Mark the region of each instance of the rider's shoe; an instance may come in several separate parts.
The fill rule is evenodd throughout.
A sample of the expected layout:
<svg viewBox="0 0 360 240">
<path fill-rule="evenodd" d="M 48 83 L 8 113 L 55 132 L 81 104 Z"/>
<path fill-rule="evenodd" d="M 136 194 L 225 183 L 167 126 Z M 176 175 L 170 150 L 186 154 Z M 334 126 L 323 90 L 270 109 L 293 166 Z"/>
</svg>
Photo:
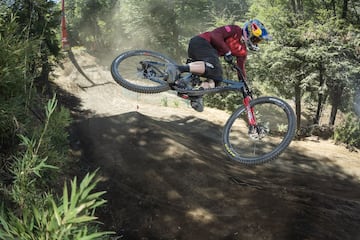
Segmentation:
<svg viewBox="0 0 360 240">
<path fill-rule="evenodd" d="M 204 109 L 203 104 L 203 98 L 201 97 L 195 97 L 197 98 L 192 98 L 190 101 L 191 107 L 195 110 L 199 112 L 203 112 Z"/>
<path fill-rule="evenodd" d="M 187 81 L 183 79 L 179 79 L 175 81 L 175 85 L 179 88 L 189 90 L 193 89 L 192 88 L 191 84 Z"/>
<path fill-rule="evenodd" d="M 180 71 L 178 69 L 176 65 L 169 63 L 166 64 L 165 75 L 165 79 L 167 82 L 172 84 L 176 82 L 175 81 L 179 79 Z"/>
</svg>

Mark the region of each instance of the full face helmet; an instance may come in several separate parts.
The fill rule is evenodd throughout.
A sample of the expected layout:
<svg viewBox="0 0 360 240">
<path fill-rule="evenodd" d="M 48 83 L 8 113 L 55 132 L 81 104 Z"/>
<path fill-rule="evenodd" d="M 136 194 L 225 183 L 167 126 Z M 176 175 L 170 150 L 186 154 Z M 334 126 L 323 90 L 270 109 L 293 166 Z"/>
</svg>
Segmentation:
<svg viewBox="0 0 360 240">
<path fill-rule="evenodd" d="M 243 31 L 243 37 L 247 46 L 247 48 L 254 51 L 258 51 L 260 48 L 258 47 L 258 43 L 259 43 L 263 40 L 271 40 L 271 36 L 268 33 L 265 27 L 260 21 L 256 19 L 252 19 L 244 24 Z"/>
</svg>

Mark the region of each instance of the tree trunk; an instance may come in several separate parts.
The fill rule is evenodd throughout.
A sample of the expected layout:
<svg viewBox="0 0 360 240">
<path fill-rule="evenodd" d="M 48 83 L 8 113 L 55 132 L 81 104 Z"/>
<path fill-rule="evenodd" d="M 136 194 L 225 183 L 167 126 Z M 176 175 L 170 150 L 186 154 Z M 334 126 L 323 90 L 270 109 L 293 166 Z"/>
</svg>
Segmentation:
<svg viewBox="0 0 360 240">
<path fill-rule="evenodd" d="M 320 93 L 318 95 L 318 101 L 316 115 L 313 121 L 314 124 L 319 124 L 320 120 L 320 116 L 322 112 L 322 105 L 323 99 L 323 95 L 324 94 Z"/>
<path fill-rule="evenodd" d="M 333 16 L 336 16 L 336 1 L 335 0 L 331 0 L 331 7 L 333 12 Z"/>
<path fill-rule="evenodd" d="M 297 13 L 297 9 L 295 0 L 290 0 L 291 8 L 292 8 L 294 13 Z"/>
<path fill-rule="evenodd" d="M 299 12 L 303 12 L 302 0 L 296 0 L 297 11 Z"/>
<path fill-rule="evenodd" d="M 298 82 L 295 86 L 295 107 L 297 122 L 297 130 L 300 130 L 301 124 L 301 92 L 300 81 L 298 81 Z"/>
<path fill-rule="evenodd" d="M 43 88 L 44 92 L 47 96 L 51 96 L 52 94 L 50 81 L 49 80 L 50 66 L 48 58 L 48 54 L 46 53 L 46 49 L 42 49 L 43 53 L 41 54 L 42 64 L 41 73 L 38 79 L 42 88 Z"/>
<path fill-rule="evenodd" d="M 352 10 L 353 14 L 354 13 L 356 18 L 359 23 L 360 21 L 360 16 L 357 11 L 356 9 L 357 9 L 356 5 L 355 5 L 354 1 L 351 1 L 352 7 L 353 12 Z"/>
<path fill-rule="evenodd" d="M 343 0 L 342 16 L 343 19 L 346 19 L 348 10 L 348 0 Z"/>
<path fill-rule="evenodd" d="M 331 112 L 329 120 L 329 125 L 332 126 L 335 124 L 336 117 L 338 108 L 340 106 L 341 102 L 341 98 L 344 88 L 343 86 L 335 86 L 332 90 L 332 103 Z"/>
<path fill-rule="evenodd" d="M 314 119 L 314 124 L 319 124 L 324 101 L 324 94 L 323 89 L 325 81 L 323 75 L 324 68 L 322 63 L 320 63 L 319 66 L 319 84 L 318 99 L 317 110 L 316 115 Z"/>
</svg>

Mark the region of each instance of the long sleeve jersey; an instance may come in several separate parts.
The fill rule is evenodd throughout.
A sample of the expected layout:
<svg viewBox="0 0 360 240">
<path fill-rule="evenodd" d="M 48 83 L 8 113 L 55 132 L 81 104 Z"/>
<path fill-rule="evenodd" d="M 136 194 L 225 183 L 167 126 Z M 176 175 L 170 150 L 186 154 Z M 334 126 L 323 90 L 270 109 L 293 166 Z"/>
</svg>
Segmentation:
<svg viewBox="0 0 360 240">
<path fill-rule="evenodd" d="M 245 63 L 247 54 L 247 50 L 245 42 L 242 39 L 242 30 L 239 26 L 235 25 L 226 25 L 207 32 L 201 33 L 199 36 L 207 40 L 217 51 L 219 56 L 223 56 L 230 51 L 233 55 L 237 57 L 237 64 L 242 70 L 244 77 L 246 77 L 245 67 Z"/>
</svg>

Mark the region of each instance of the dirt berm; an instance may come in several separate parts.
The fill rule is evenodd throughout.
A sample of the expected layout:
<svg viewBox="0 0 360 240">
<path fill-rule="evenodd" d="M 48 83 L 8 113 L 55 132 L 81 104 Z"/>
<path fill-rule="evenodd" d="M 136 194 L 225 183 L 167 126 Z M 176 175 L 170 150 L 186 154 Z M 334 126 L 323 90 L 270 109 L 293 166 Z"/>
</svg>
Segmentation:
<svg viewBox="0 0 360 240">
<path fill-rule="evenodd" d="M 80 115 L 74 124 L 74 134 L 82 150 L 81 171 L 86 172 L 99 168 L 99 174 L 105 178 L 97 188 L 108 191 L 105 196 L 108 202 L 106 206 L 98 209 L 97 214 L 104 225 L 104 230 L 112 230 L 116 232 L 113 239 L 182 239 L 191 240 L 228 239 L 255 240 L 259 239 L 274 240 L 332 240 L 360 240 L 360 152 L 349 152 L 344 146 L 336 145 L 330 141 L 311 139 L 293 142 L 287 150 L 276 160 L 268 164 L 252 167 L 245 166 L 227 159 L 221 147 L 221 134 L 224 123 L 229 115 L 222 111 L 208 108 L 202 113 L 197 113 L 189 107 L 187 102 L 178 98 L 172 92 L 155 95 L 141 95 L 127 91 L 115 83 L 110 75 L 109 69 L 98 64 L 96 59 L 80 49 L 75 51 L 54 74 L 55 82 L 66 94 L 68 103 L 72 105 L 74 112 Z"/>
</svg>

